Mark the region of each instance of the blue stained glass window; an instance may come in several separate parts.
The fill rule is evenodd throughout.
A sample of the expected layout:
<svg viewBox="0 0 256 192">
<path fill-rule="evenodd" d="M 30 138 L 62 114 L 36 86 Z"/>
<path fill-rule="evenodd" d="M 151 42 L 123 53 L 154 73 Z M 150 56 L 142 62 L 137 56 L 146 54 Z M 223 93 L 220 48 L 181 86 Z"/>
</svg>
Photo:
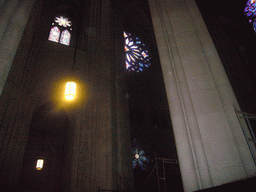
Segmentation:
<svg viewBox="0 0 256 192">
<path fill-rule="evenodd" d="M 141 72 L 145 70 L 144 69 L 149 67 L 151 63 L 151 58 L 147 49 L 146 45 L 142 43 L 142 42 L 138 37 L 134 36 L 133 37 L 130 33 L 124 32 L 124 40 L 125 42 L 124 47 L 126 55 L 126 60 L 125 65 L 126 63 L 126 69 L 129 71 Z"/>
<path fill-rule="evenodd" d="M 140 168 L 144 170 L 147 169 L 147 165 L 149 162 L 149 160 L 147 156 L 146 155 L 145 151 L 137 146 L 136 146 L 133 152 L 133 169 L 140 167 Z"/>
<path fill-rule="evenodd" d="M 253 28 L 256 33 L 256 20 L 254 20 L 253 24 Z"/>
<path fill-rule="evenodd" d="M 248 0 L 245 7 L 244 12 L 247 17 L 248 17 L 249 21 L 250 22 L 252 22 L 253 21 L 255 16 L 256 16 L 256 0 Z"/>
</svg>

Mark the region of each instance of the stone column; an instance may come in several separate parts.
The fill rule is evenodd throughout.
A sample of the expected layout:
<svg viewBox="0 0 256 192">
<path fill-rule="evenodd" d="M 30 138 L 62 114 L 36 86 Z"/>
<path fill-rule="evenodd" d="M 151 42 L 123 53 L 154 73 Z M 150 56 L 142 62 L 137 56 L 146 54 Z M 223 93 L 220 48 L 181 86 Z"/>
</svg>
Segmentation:
<svg viewBox="0 0 256 192">
<path fill-rule="evenodd" d="M 115 75 L 113 69 L 113 60 L 114 56 L 113 45 L 113 29 L 112 8 L 111 1 L 107 0 L 92 0 L 90 4 L 90 18 L 85 20 L 90 22 L 85 23 L 91 27 L 93 33 L 88 36 L 87 51 L 83 51 L 84 57 L 81 61 L 80 70 L 84 70 L 83 75 L 86 76 L 88 85 L 88 95 L 90 95 L 86 104 L 81 106 L 80 110 L 77 114 L 77 119 L 73 157 L 74 161 L 73 167 L 72 190 L 75 191 L 97 191 L 98 188 L 108 190 L 116 190 L 119 185 L 117 170 L 117 165 L 118 161 L 117 156 L 117 143 L 118 137 L 116 132 L 117 126 L 117 115 L 116 98 Z M 76 63 L 80 63 L 78 59 Z"/>
<path fill-rule="evenodd" d="M 6 30 L 11 19 L 13 14 L 14 14 L 19 2 L 19 0 L 7 0 L 6 2 L 2 1 L 0 3 L 0 34 L 0 40 L 1 40 L 4 34 L 5 30 Z"/>
<path fill-rule="evenodd" d="M 134 178 L 133 180 L 132 163 L 132 151 L 130 131 L 129 104 L 129 96 L 127 93 L 127 82 L 125 74 L 122 72 L 125 70 L 125 66 L 124 62 L 125 58 L 124 45 L 123 30 L 124 32 L 123 23 L 123 18 L 119 12 L 113 14 L 116 14 L 114 18 L 114 35 L 115 59 L 113 65 L 115 66 L 116 76 L 115 83 L 116 81 L 116 102 L 117 100 L 116 107 L 116 117 L 117 129 L 114 131 L 117 136 L 117 147 L 113 147 L 117 149 L 117 158 L 118 160 L 116 164 L 118 173 L 118 177 L 117 181 L 119 186 L 119 191 L 133 191 L 133 184 Z"/>
<path fill-rule="evenodd" d="M 159 52 L 160 59 L 169 105 L 174 132 L 184 189 L 186 191 L 193 191 L 219 185 L 240 179 L 255 173 L 255 166 L 234 111 L 233 105 L 239 106 L 226 74 L 211 38 L 196 4 L 194 0 L 174 0 L 170 1 L 162 0 L 149 0 L 149 4 Z"/>
<path fill-rule="evenodd" d="M 1 24 L 0 28 L 5 28 L 4 26 L 8 24 L 5 31 L 0 31 L 0 36 L 2 32 L 3 33 L 2 40 L 0 46 L 0 96 L 1 94 L 3 89 L 10 69 L 20 41 L 30 13 L 32 7 L 34 2 L 34 0 L 22 0 L 12 15 L 11 12 L 13 12 L 15 6 L 17 6 L 17 1 L 8 1 L 5 8 L 6 8 L 3 13 L 7 14 L 5 15 L 1 15 L 3 16 L 3 20 L 1 20 Z M 11 19 L 10 21 L 10 17 L 12 17 Z"/>
</svg>

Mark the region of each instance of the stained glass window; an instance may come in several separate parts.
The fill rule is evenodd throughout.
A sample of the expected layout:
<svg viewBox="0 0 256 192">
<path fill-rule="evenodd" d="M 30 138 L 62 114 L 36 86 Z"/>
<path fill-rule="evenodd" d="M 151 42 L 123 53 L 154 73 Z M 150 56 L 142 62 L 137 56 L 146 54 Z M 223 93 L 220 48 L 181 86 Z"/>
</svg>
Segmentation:
<svg viewBox="0 0 256 192">
<path fill-rule="evenodd" d="M 244 12 L 245 14 L 248 18 L 250 23 L 253 21 L 256 16 L 256 0 L 248 0 L 245 7 Z"/>
<path fill-rule="evenodd" d="M 50 33 L 48 39 L 48 40 L 59 43 L 66 45 L 69 45 L 70 43 L 71 36 L 71 32 L 69 32 L 73 29 L 71 28 L 72 24 L 71 22 L 67 17 L 61 16 L 57 16 L 59 17 L 55 17 L 53 24 L 52 22 L 53 27 L 51 28 Z"/>
<path fill-rule="evenodd" d="M 69 45 L 70 40 L 70 36 L 71 36 L 69 31 L 68 30 L 64 30 L 63 32 L 62 30 L 60 41 L 60 43 L 65 45 Z"/>
<path fill-rule="evenodd" d="M 147 158 L 145 154 L 144 150 L 140 149 L 141 148 L 136 147 L 133 153 L 134 154 L 133 159 L 133 169 L 136 169 L 134 168 L 139 167 L 143 169 L 143 170 L 146 169 L 146 165 L 149 160 Z"/>
<path fill-rule="evenodd" d="M 133 169 L 135 169 L 139 168 L 143 170 L 146 170 L 148 165 L 150 162 L 150 158 L 146 151 L 147 151 L 145 146 L 140 145 L 140 143 L 136 140 L 138 139 L 134 139 L 134 141 L 132 143 L 133 157 L 132 155 L 133 163 Z"/>
<path fill-rule="evenodd" d="M 150 66 L 151 62 L 151 58 L 149 54 L 148 50 L 145 44 L 143 44 L 141 40 L 137 37 L 136 36 L 132 36 L 130 33 L 124 32 L 124 37 L 125 43 L 124 48 L 126 55 L 125 63 L 126 65 L 126 69 L 129 71 L 141 72 L 143 71 Z"/>
<path fill-rule="evenodd" d="M 55 26 L 51 28 L 48 40 L 55 42 L 59 42 L 60 32 L 59 28 L 56 26 Z"/>
<path fill-rule="evenodd" d="M 254 20 L 253 24 L 253 28 L 256 33 L 256 20 Z"/>
<path fill-rule="evenodd" d="M 55 20 L 56 24 L 57 22 L 59 26 L 67 27 L 71 27 L 71 21 L 69 19 L 62 16 L 58 17 L 56 17 Z"/>
</svg>

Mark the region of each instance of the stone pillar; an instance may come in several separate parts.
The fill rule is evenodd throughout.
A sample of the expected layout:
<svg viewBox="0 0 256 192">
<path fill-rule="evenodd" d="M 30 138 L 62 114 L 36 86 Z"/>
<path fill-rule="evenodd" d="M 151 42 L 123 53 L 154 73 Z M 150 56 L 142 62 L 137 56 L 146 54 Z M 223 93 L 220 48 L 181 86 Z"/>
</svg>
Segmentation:
<svg viewBox="0 0 256 192">
<path fill-rule="evenodd" d="M 6 2 L 2 1 L 1 0 L 0 7 L 0 36 L 0 40 L 1 40 L 4 34 L 5 30 L 6 30 L 11 19 L 13 14 L 14 14 L 19 2 L 19 0 L 7 0 Z"/>
<path fill-rule="evenodd" d="M 3 89 L 10 69 L 20 41 L 30 13 L 32 7 L 34 2 L 34 0 L 22 0 L 19 4 L 18 3 L 18 1 L 8 1 L 6 4 L 5 8 L 2 13 L 5 13 L 5 15 L 1 15 L 1 24 L 0 28 L 5 29 L 4 31 L 0 31 L 0 35 L 2 35 L 2 40 L 0 46 L 0 96 L 1 94 Z M 18 8 L 14 11 L 13 11 L 17 5 L 17 3 L 18 4 Z"/>
<path fill-rule="evenodd" d="M 194 0 L 174 0 L 170 1 L 162 0 L 149 0 L 149 4 L 159 52 L 160 59 L 169 105 L 174 132 L 184 189 L 186 191 L 193 191 L 219 185 L 240 179 L 255 173 L 255 166 L 234 111 L 233 105 L 239 106 L 226 74 L 211 38 L 208 32 L 202 17 Z"/>
<path fill-rule="evenodd" d="M 88 20 L 86 17 L 86 29 L 89 24 L 92 33 L 88 35 L 87 51 L 80 51 L 84 56 L 81 60 L 77 59 L 76 65 L 81 71 L 84 70 L 83 74 L 87 79 L 89 99 L 85 105 L 81 105 L 76 117 L 76 124 L 73 159 L 72 188 L 73 191 L 97 191 L 98 188 L 106 190 L 116 190 L 119 185 L 117 170 L 117 165 L 118 161 L 117 156 L 117 140 L 119 139 L 117 135 L 117 114 L 115 78 L 113 60 L 114 56 L 113 43 L 113 32 L 112 5 L 110 0 L 92 0 L 90 4 L 90 16 Z"/>
<path fill-rule="evenodd" d="M 133 191 L 133 184 L 134 178 L 133 180 L 132 161 L 132 150 L 130 133 L 129 104 L 129 96 L 127 93 L 127 78 L 124 73 L 125 68 L 124 59 L 125 61 L 124 42 L 123 33 L 124 29 L 123 24 L 123 19 L 122 15 L 118 12 L 113 14 L 116 14 L 114 18 L 114 31 L 115 59 L 114 64 L 116 72 L 116 98 L 117 102 L 116 107 L 116 118 L 117 128 L 115 132 L 117 136 L 117 146 L 114 148 L 117 148 L 117 157 L 118 161 L 116 165 L 118 170 L 118 183 L 120 191 Z"/>
</svg>

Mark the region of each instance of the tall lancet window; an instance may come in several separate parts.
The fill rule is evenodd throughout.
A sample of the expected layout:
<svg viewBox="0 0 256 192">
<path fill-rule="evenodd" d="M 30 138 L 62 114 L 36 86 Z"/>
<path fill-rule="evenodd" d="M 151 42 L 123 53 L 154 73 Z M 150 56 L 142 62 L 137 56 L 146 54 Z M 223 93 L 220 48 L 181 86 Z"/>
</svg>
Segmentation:
<svg viewBox="0 0 256 192">
<path fill-rule="evenodd" d="M 145 44 L 137 37 L 130 34 L 131 33 L 124 32 L 124 42 L 125 40 L 124 47 L 126 55 L 125 62 L 126 68 L 128 71 L 141 72 L 143 71 L 150 66 L 151 62 L 151 58 L 147 48 Z"/>
<path fill-rule="evenodd" d="M 62 16 L 57 16 L 59 17 L 55 17 L 53 24 L 52 22 L 52 27 L 49 34 L 48 40 L 51 41 L 59 43 L 66 45 L 69 45 L 70 43 L 71 35 L 72 27 L 71 29 L 72 23 L 69 18 Z"/>
</svg>

